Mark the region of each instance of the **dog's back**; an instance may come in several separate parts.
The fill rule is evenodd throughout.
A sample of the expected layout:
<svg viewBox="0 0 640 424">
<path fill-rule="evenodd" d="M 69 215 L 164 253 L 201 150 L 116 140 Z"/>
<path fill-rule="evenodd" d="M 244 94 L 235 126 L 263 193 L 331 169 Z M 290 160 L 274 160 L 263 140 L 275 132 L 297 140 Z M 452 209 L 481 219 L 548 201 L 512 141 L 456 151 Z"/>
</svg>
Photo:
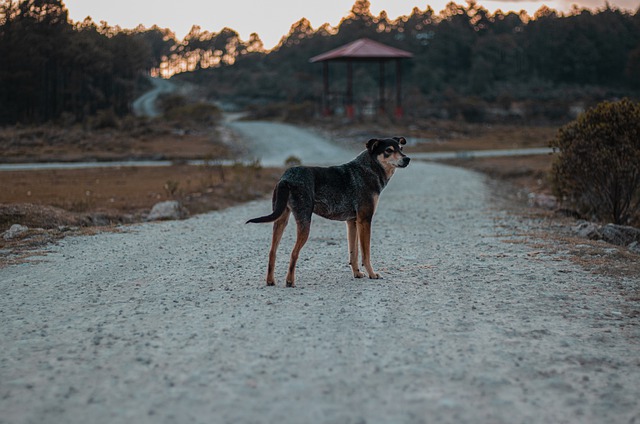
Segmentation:
<svg viewBox="0 0 640 424">
<path fill-rule="evenodd" d="M 379 195 L 387 181 L 384 176 L 384 172 L 382 168 L 371 160 L 368 152 L 364 151 L 353 160 L 345 164 L 324 168 L 314 167 L 308 168 L 304 172 L 313 175 L 313 180 L 311 184 L 311 178 L 307 177 L 307 185 L 299 188 L 304 191 L 309 190 L 313 197 L 313 212 L 325 218 L 343 221 L 355 219 L 358 210 L 363 204 L 371 201 L 374 196 Z"/>
</svg>

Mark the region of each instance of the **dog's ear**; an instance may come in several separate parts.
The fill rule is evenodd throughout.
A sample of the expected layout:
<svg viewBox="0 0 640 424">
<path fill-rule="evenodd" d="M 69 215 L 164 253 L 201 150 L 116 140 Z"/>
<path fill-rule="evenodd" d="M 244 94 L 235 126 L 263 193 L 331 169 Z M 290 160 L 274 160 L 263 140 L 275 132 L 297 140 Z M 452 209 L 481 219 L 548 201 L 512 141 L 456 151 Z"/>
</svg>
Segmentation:
<svg viewBox="0 0 640 424">
<path fill-rule="evenodd" d="M 406 139 L 403 137 L 392 137 L 401 145 L 405 145 L 406 143 Z"/>
<path fill-rule="evenodd" d="M 366 144 L 366 148 L 367 148 L 369 152 L 373 152 L 373 151 L 379 143 L 381 141 L 377 139 L 370 139 Z"/>
</svg>

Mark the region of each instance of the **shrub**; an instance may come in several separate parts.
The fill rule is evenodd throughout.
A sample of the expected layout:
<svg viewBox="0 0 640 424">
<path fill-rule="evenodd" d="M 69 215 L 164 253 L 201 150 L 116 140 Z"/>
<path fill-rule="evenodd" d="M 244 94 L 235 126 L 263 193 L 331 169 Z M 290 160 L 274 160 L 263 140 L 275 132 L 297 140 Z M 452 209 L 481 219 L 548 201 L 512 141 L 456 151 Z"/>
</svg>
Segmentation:
<svg viewBox="0 0 640 424">
<path fill-rule="evenodd" d="M 288 168 L 302 165 L 302 162 L 300 158 L 294 155 L 291 155 L 285 159 L 284 164 L 285 167 Z"/>
<path fill-rule="evenodd" d="M 247 119 L 256 120 L 275 120 L 296 123 L 305 123 L 314 118 L 316 113 L 316 103 L 311 101 L 304 101 L 299 103 L 283 102 L 272 102 L 250 104 L 247 108 L 249 114 Z"/>
<path fill-rule="evenodd" d="M 163 113 L 163 118 L 170 121 L 174 124 L 188 126 L 209 126 L 213 125 L 220 119 L 222 114 L 219 108 L 213 104 L 197 101 L 193 101 L 182 95 L 178 94 L 166 94 L 159 97 L 160 108 Z"/>
<path fill-rule="evenodd" d="M 167 113 L 175 109 L 182 108 L 188 104 L 187 98 L 179 94 L 163 94 L 158 97 L 159 106 L 163 113 Z"/>
<path fill-rule="evenodd" d="M 309 120 L 313 119 L 316 113 L 316 103 L 311 101 L 304 101 L 306 102 L 291 104 L 287 105 L 284 110 L 285 115 L 284 118 L 286 122 L 303 123 L 309 122 Z"/>
<path fill-rule="evenodd" d="M 186 125 L 198 125 L 207 126 L 214 125 L 221 117 L 221 111 L 214 105 L 200 102 L 185 105 L 185 106 L 173 109 L 169 112 L 165 114 L 165 117 L 170 120 L 182 123 Z"/>
<path fill-rule="evenodd" d="M 283 116 L 284 112 L 283 111 L 286 104 L 282 102 L 271 102 L 269 103 L 257 104 L 252 104 L 247 107 L 248 115 L 247 119 L 256 120 L 281 120 Z"/>
<path fill-rule="evenodd" d="M 89 128 L 94 130 L 109 129 L 115 129 L 119 128 L 119 120 L 113 108 L 99 110 L 94 116 L 89 117 L 85 123 Z"/>
<path fill-rule="evenodd" d="M 562 201 L 575 208 L 578 212 L 596 220 L 611 221 L 617 224 L 640 224 L 640 132 L 640 104 L 626 99 L 616 102 L 604 102 L 582 114 L 574 121 L 561 128 L 550 146 L 559 149 L 560 153 L 552 167 L 552 179 L 555 192 Z"/>
</svg>

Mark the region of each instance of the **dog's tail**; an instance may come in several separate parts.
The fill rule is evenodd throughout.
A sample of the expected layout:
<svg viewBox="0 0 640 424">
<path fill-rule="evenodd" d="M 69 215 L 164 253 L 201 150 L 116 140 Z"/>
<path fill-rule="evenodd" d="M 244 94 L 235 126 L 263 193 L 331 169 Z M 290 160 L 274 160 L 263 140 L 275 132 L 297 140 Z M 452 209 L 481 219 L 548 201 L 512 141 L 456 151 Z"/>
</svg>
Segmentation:
<svg viewBox="0 0 640 424">
<path fill-rule="evenodd" d="M 248 220 L 246 223 L 261 223 L 272 222 L 281 216 L 285 209 L 287 205 L 290 191 L 287 181 L 280 181 L 276 186 L 273 195 L 273 212 L 269 215 Z"/>
</svg>

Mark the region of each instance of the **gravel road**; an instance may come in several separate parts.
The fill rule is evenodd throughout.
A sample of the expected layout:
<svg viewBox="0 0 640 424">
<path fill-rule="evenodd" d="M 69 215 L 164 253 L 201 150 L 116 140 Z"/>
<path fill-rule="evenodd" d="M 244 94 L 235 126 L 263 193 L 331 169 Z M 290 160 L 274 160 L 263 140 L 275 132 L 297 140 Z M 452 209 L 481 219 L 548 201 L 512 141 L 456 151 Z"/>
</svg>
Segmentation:
<svg viewBox="0 0 640 424">
<path fill-rule="evenodd" d="M 247 159 L 259 159 L 264 166 L 282 166 L 289 157 L 293 156 L 301 160 L 303 164 L 326 165 L 333 165 L 346 162 L 354 158 L 359 151 L 350 151 L 337 145 L 328 142 L 319 135 L 291 125 L 275 123 L 236 121 L 231 121 L 226 125 L 233 131 L 241 136 L 247 152 Z M 363 149 L 367 140 L 363 140 L 361 144 Z"/>
<path fill-rule="evenodd" d="M 527 221 L 495 208 L 483 176 L 457 168 L 416 162 L 397 172 L 383 194 L 373 225 L 372 259 L 384 280 L 353 279 L 348 266 L 345 224 L 314 218 L 310 239 L 300 255 L 297 288 L 284 288 L 287 257 L 293 243 L 295 225 L 290 225 L 283 239 L 276 273 L 280 280 L 276 288 L 263 285 L 271 225 L 244 226 L 244 220 L 267 213 L 271 203 L 265 200 L 180 221 L 134 225 L 120 232 L 68 238 L 34 262 L 0 269 L 0 423 L 631 423 L 640 421 L 640 335 L 638 303 L 620 296 L 620 285 L 638 286 L 640 279 L 613 280 L 590 274 L 556 254 L 533 248 L 526 242 Z M 246 124 L 262 127 L 262 134 L 274 128 L 268 124 Z M 300 131 L 292 144 L 306 139 Z"/>
<path fill-rule="evenodd" d="M 153 88 L 135 100 L 132 105 L 133 112 L 139 116 L 158 117 L 161 113 L 156 104 L 158 97 L 163 94 L 168 94 L 174 92 L 177 88 L 174 83 L 168 80 L 160 78 L 149 78 L 150 81 Z"/>
</svg>

